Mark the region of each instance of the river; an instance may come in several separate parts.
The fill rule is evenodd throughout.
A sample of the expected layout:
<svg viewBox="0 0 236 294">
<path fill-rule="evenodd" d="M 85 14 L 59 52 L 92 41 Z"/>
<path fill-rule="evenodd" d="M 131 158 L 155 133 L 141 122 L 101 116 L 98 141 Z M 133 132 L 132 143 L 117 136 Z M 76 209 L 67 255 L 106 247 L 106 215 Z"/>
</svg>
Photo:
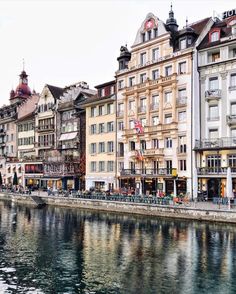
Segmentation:
<svg viewBox="0 0 236 294">
<path fill-rule="evenodd" d="M 20 205 L 7 201 L 0 201 L 0 293 L 52 293 L 83 293 L 87 294 L 108 293 L 170 293 L 174 294 L 183 293 L 236 293 L 236 226 L 232 225 L 163 219 L 131 215 L 108 213 L 58 207 L 46 207 L 40 210 L 30 206 Z"/>
</svg>

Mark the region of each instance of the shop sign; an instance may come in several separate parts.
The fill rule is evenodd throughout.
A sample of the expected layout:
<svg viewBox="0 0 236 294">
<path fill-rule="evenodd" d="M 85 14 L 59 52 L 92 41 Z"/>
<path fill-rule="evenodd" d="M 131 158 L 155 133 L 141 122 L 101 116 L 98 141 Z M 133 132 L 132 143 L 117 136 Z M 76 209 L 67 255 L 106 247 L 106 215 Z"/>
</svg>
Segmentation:
<svg viewBox="0 0 236 294">
<path fill-rule="evenodd" d="M 222 19 L 224 19 L 234 16 L 236 16 L 236 9 L 234 9 L 227 11 L 223 12 L 222 17 Z"/>
</svg>

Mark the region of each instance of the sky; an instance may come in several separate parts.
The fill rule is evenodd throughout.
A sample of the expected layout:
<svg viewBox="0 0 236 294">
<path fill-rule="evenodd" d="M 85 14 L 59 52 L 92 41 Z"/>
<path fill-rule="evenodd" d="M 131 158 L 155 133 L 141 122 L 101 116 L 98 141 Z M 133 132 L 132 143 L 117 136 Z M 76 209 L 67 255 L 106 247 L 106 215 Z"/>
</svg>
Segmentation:
<svg viewBox="0 0 236 294">
<path fill-rule="evenodd" d="M 119 55 L 121 45 L 127 44 L 129 49 L 132 45 L 138 30 L 148 13 L 152 12 L 161 20 L 166 21 L 170 8 L 171 1 L 163 0 L 103 0 L 76 0 L 72 1 L 44 0 L 39 1 L 31 0 L 26 1 L 0 0 L 0 106 L 9 103 L 9 92 L 17 87 L 19 80 L 19 75 L 23 68 L 23 58 L 28 78 L 30 87 L 40 94 L 45 84 L 63 87 L 81 81 L 87 82 L 90 88 L 103 83 L 113 80 L 118 64 L 116 59 Z M 209 16 L 236 8 L 236 0 L 172 0 L 174 13 L 180 28 L 184 27 L 187 16 L 189 24 Z"/>
</svg>

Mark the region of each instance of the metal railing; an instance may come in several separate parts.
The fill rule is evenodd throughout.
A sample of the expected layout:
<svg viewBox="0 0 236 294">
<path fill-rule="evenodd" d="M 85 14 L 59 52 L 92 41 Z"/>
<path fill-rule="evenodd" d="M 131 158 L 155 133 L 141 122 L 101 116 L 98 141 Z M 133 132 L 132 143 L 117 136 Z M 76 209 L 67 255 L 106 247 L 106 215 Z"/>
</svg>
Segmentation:
<svg viewBox="0 0 236 294">
<path fill-rule="evenodd" d="M 226 118 L 226 120 L 229 125 L 236 124 L 236 115 L 227 115 Z"/>
<path fill-rule="evenodd" d="M 202 167 L 197 169 L 198 175 L 217 174 L 227 174 L 227 171 L 228 167 Z M 236 167 L 231 167 L 231 171 L 232 173 L 236 173 Z"/>
<path fill-rule="evenodd" d="M 221 90 L 219 89 L 216 89 L 212 90 L 206 90 L 205 93 L 205 98 L 208 99 L 221 98 Z"/>
<path fill-rule="evenodd" d="M 223 138 L 210 139 L 196 140 L 195 143 L 195 149 L 215 149 L 215 148 L 219 149 L 236 147 L 236 137 L 221 137 Z"/>
<path fill-rule="evenodd" d="M 173 171 L 177 169 L 170 169 L 164 168 L 152 169 L 144 168 L 142 169 L 124 169 L 120 171 L 121 176 L 140 175 L 147 175 L 145 176 L 151 175 L 149 176 L 156 175 L 160 175 L 171 176 Z"/>
</svg>

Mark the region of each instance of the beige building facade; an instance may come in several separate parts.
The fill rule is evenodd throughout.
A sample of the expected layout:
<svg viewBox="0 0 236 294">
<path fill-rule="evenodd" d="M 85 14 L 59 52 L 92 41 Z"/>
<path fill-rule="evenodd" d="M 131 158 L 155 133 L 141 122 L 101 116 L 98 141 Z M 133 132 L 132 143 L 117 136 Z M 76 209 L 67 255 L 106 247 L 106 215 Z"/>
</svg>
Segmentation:
<svg viewBox="0 0 236 294">
<path fill-rule="evenodd" d="M 115 80 L 96 87 L 98 93 L 96 97 L 88 99 L 84 105 L 86 109 L 86 190 L 93 189 L 101 190 L 104 191 L 116 189 L 116 155 L 115 151 L 116 135 L 116 129 L 115 124 L 116 120 L 115 103 Z"/>
</svg>

